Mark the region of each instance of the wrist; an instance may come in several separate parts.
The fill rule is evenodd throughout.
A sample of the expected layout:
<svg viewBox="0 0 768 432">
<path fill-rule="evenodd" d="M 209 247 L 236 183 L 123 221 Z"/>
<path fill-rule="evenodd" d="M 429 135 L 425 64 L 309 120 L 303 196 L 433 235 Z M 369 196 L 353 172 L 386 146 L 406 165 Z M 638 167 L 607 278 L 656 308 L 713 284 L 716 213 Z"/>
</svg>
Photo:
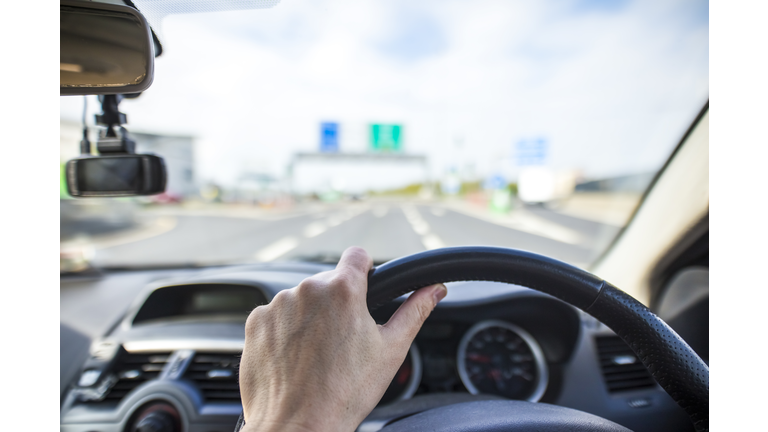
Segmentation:
<svg viewBox="0 0 768 432">
<path fill-rule="evenodd" d="M 281 398 L 277 397 L 270 398 L 270 402 L 251 405 L 244 411 L 245 425 L 240 432 L 350 432 L 355 430 L 364 417 L 345 415 L 347 413 L 356 411 L 341 403 L 332 403 L 330 398 L 326 398 L 325 403 L 321 404 L 298 395 L 286 395 Z"/>
<path fill-rule="evenodd" d="M 311 429 L 304 425 L 292 422 L 281 422 L 259 421 L 261 422 L 246 423 L 242 429 L 238 432 L 317 432 L 319 429 Z"/>
</svg>

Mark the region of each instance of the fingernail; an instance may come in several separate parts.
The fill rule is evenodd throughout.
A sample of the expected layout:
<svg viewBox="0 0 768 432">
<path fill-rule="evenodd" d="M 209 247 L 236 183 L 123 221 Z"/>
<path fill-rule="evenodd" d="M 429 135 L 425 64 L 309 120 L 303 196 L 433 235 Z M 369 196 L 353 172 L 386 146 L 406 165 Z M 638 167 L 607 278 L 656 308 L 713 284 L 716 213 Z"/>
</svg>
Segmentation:
<svg viewBox="0 0 768 432">
<path fill-rule="evenodd" d="M 434 304 L 437 305 L 447 294 L 447 289 L 445 285 L 443 284 L 438 284 L 434 290 L 433 293 Z"/>
</svg>

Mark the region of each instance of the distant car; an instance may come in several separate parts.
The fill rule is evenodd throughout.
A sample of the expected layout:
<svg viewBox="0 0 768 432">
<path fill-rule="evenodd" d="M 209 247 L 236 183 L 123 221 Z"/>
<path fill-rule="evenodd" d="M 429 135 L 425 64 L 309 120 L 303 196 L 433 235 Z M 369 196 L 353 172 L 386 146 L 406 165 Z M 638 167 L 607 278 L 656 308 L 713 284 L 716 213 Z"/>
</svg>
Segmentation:
<svg viewBox="0 0 768 432">
<path fill-rule="evenodd" d="M 183 202 L 183 197 L 180 195 L 167 192 L 162 193 L 157 195 L 151 196 L 150 200 L 154 203 L 161 204 L 177 204 Z"/>
</svg>

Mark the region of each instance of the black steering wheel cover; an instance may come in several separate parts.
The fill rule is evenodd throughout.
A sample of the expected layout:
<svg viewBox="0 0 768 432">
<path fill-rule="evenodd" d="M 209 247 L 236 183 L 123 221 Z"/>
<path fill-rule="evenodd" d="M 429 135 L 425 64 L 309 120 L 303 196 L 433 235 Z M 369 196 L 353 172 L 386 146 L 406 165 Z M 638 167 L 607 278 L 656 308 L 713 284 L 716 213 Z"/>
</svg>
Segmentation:
<svg viewBox="0 0 768 432">
<path fill-rule="evenodd" d="M 404 294 L 426 286 L 438 283 L 475 280 L 503 282 L 525 286 L 554 296 L 581 309 L 588 308 L 594 301 L 602 288 L 604 281 L 585 271 L 557 260 L 529 252 L 506 248 L 473 246 L 443 248 L 423 252 L 392 260 L 373 269 L 369 275 L 367 300 L 370 311 Z"/>
<path fill-rule="evenodd" d="M 637 300 L 592 274 L 562 262 L 530 252 L 498 247 L 471 246 L 436 249 L 411 255 L 385 263 L 373 269 L 369 275 L 367 304 L 370 310 L 413 290 L 437 283 L 478 280 L 502 282 L 520 285 L 549 294 L 588 313 L 609 327 L 626 342 L 660 385 L 689 415 L 697 431 L 708 431 L 709 396 L 708 367 L 688 344 L 665 323 Z"/>
<path fill-rule="evenodd" d="M 624 292 L 607 283 L 592 306 L 585 311 L 612 329 L 635 353 L 661 387 L 687 412 L 697 431 L 708 431 L 709 397 L 709 373 L 708 366 L 684 340 L 662 320 L 646 307 Z"/>
<path fill-rule="evenodd" d="M 380 432 L 416 432 L 429 431 L 452 432 L 527 432 L 536 431 L 559 432 L 633 432 L 628 429 L 615 423 L 597 416 L 573 409 L 541 403 L 506 400 L 502 401 L 488 401 L 468 402 L 445 406 L 422 412 L 398 421 L 383 428 Z"/>
</svg>

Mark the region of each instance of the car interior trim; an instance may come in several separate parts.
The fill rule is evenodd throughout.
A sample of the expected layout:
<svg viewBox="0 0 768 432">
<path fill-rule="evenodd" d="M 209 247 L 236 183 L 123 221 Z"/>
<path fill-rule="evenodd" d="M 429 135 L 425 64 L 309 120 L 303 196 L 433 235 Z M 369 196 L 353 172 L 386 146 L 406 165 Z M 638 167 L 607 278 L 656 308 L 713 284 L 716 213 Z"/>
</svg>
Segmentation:
<svg viewBox="0 0 768 432">
<path fill-rule="evenodd" d="M 677 243 L 667 251 L 665 255 L 660 259 L 649 277 L 650 307 L 654 312 L 658 310 L 665 291 L 674 277 L 684 268 L 701 266 L 708 267 L 709 243 L 709 212 L 704 217 L 688 230 L 683 235 Z"/>
<path fill-rule="evenodd" d="M 652 425 L 660 421 L 681 427 L 667 430 L 686 430 L 690 422 L 685 414 L 659 386 L 621 394 L 607 394 L 592 341 L 593 332 L 612 333 L 592 317 L 546 294 L 518 285 L 487 281 L 449 283 L 449 294 L 431 315 L 425 325 L 443 327 L 449 323 L 456 333 L 448 339 L 433 332 L 414 342 L 421 359 L 422 378 L 415 393 L 409 398 L 378 406 L 361 425 L 360 430 L 373 431 L 406 416 L 450 403 L 501 399 L 492 395 L 473 395 L 466 390 L 455 367 L 456 351 L 461 336 L 474 324 L 489 319 L 499 319 L 522 327 L 535 337 L 548 361 L 550 379 L 542 401 L 582 410 L 628 426 L 637 432 L 654 430 Z M 242 409 L 240 403 L 207 401 L 199 389 L 185 379 L 166 379 L 146 381 L 129 393 L 116 405 L 112 402 L 78 402 L 73 399 L 78 387 L 70 390 L 63 405 L 62 430 L 69 432 L 85 432 L 93 430 L 121 432 L 139 400 L 151 395 L 171 394 L 183 402 L 184 413 L 195 424 L 224 425 L 234 421 Z M 139 354 L 167 353 L 171 364 L 175 352 L 165 340 L 194 340 L 198 342 L 184 344 L 208 353 L 224 352 L 204 340 L 233 340 L 231 353 L 237 353 L 242 345 L 242 325 L 234 320 L 210 320 L 211 336 L 201 337 L 199 323 L 168 318 L 135 326 L 110 328 L 101 340 L 94 342 L 98 358 L 84 367 L 102 369 L 122 346 L 147 349 Z M 319 271 L 328 268 L 310 264 L 295 265 L 295 275 L 290 279 L 282 266 L 265 272 L 261 264 L 221 271 L 185 270 L 185 276 L 154 270 L 141 273 L 145 286 L 134 305 L 121 322 L 127 321 L 152 291 L 164 286 L 203 283 L 235 283 L 260 289 L 270 299 L 278 292 L 296 285 L 308 272 L 303 269 Z M 437 387 L 450 377 L 428 378 L 445 360 L 452 363 L 456 381 L 461 388 L 441 389 Z M 134 274 L 118 272 L 105 275 L 104 284 L 137 283 Z M 374 318 L 385 322 L 405 297 L 375 310 Z M 653 403 L 641 412 L 628 406 L 625 399 L 634 397 L 650 399 Z M 578 337 L 581 357 L 575 358 L 574 347 L 561 338 Z M 579 330 L 567 337 L 566 329 L 578 326 Z M 573 319 L 559 320 L 573 310 Z M 232 430 L 227 426 L 219 430 Z"/>
<path fill-rule="evenodd" d="M 192 350 L 201 352 L 210 351 L 233 352 L 242 352 L 244 345 L 244 340 L 240 339 L 193 339 L 169 340 L 145 340 L 127 341 L 123 343 L 123 348 L 130 353 L 138 353 L 164 351 Z"/>
</svg>

